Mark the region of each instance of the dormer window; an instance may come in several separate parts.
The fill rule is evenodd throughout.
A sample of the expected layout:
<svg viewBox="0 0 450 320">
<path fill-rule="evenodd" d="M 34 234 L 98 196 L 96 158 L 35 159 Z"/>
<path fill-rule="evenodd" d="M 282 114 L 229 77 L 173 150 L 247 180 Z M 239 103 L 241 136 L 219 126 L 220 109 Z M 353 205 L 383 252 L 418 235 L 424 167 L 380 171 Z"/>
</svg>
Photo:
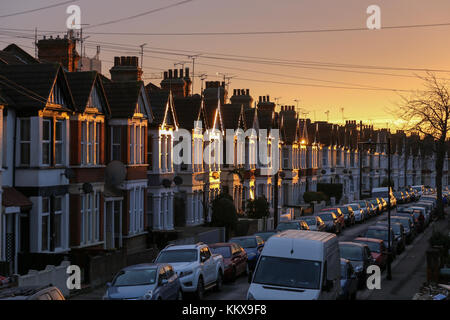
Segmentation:
<svg viewBox="0 0 450 320">
<path fill-rule="evenodd" d="M 90 164 L 89 165 L 99 164 L 100 160 L 100 144 L 99 144 L 101 132 L 101 123 L 93 121 L 83 121 L 81 127 L 81 163 L 84 165 Z"/>
<path fill-rule="evenodd" d="M 52 104 L 57 104 L 63 106 L 65 105 L 65 102 L 64 97 L 60 88 L 57 83 L 56 83 L 51 93 L 48 101 Z"/>
</svg>

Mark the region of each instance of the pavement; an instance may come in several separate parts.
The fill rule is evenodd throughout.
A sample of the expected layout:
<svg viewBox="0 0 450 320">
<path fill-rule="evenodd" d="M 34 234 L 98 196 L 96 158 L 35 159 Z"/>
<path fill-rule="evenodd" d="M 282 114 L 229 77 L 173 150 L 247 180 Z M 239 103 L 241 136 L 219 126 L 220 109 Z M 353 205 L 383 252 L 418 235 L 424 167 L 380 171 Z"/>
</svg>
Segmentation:
<svg viewBox="0 0 450 320">
<path fill-rule="evenodd" d="M 417 236 L 411 244 L 407 245 L 406 249 L 396 258 L 392 264 L 392 280 L 386 280 L 386 271 L 382 272 L 381 289 L 377 290 L 371 290 L 365 289 L 357 292 L 357 300 L 411 300 L 415 293 L 417 293 L 424 282 L 426 282 L 426 252 L 429 247 L 429 242 L 433 229 L 440 230 L 445 230 L 448 226 L 448 219 L 433 221 L 425 231 Z M 208 291 L 205 295 L 205 300 L 245 300 L 249 284 L 246 276 L 241 276 L 235 282 L 224 284 L 222 291 L 218 292 Z M 374 224 L 378 221 L 386 218 L 387 212 L 383 214 L 367 221 L 347 228 L 338 236 L 339 241 L 350 241 L 364 233 L 369 226 Z M 80 294 L 71 298 L 71 300 L 100 300 L 106 291 L 106 287 L 101 287 L 94 290 Z M 450 208 L 446 208 L 447 213 L 450 213 Z M 391 214 L 395 215 L 395 210 L 392 210 Z"/>
</svg>

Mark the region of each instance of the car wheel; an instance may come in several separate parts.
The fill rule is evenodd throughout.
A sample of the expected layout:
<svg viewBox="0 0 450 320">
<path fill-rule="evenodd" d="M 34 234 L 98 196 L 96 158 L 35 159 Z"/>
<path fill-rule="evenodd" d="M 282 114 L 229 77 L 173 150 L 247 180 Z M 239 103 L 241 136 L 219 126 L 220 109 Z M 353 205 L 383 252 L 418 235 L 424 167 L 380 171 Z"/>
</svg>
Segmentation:
<svg viewBox="0 0 450 320">
<path fill-rule="evenodd" d="M 198 300 L 202 300 L 204 296 L 204 285 L 202 277 L 200 277 L 198 281 L 196 293 L 196 297 Z"/>
<path fill-rule="evenodd" d="M 221 291 L 223 286 L 223 277 L 221 271 L 219 270 L 217 277 L 216 285 L 215 287 L 215 291 Z"/>
</svg>

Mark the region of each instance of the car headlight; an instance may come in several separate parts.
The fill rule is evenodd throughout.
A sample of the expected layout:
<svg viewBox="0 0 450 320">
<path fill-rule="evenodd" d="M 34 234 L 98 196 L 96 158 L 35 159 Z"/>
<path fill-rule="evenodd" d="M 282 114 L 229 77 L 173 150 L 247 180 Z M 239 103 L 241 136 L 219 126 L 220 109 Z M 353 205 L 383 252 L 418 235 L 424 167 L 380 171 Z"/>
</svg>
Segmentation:
<svg viewBox="0 0 450 320">
<path fill-rule="evenodd" d="M 152 291 L 148 291 L 143 297 L 144 300 L 151 300 L 152 298 L 153 293 Z"/>
<path fill-rule="evenodd" d="M 247 296 L 247 300 L 256 300 L 253 295 L 249 292 Z"/>
<path fill-rule="evenodd" d="M 185 277 L 189 275 L 193 274 L 193 270 L 186 270 L 188 271 L 184 271 L 180 272 L 179 278 L 180 276 L 180 278 Z"/>
</svg>

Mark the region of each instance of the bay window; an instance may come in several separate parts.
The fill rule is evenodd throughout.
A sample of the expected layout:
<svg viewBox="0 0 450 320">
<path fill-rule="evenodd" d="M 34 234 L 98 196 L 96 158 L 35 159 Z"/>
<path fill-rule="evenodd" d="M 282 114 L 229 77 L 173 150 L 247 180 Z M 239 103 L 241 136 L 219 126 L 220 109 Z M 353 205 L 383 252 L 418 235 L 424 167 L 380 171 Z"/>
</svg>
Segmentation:
<svg viewBox="0 0 450 320">
<path fill-rule="evenodd" d="M 138 186 L 130 190 L 130 207 L 129 211 L 130 217 L 129 234 L 135 234 L 144 231 L 144 187 Z"/>
<path fill-rule="evenodd" d="M 100 192 L 92 192 L 94 193 L 84 194 L 80 195 L 81 205 L 81 228 L 80 232 L 81 238 L 80 244 L 84 245 L 92 243 L 97 243 L 100 239 Z"/>
<path fill-rule="evenodd" d="M 52 120 L 50 119 L 44 119 L 42 129 L 43 127 L 42 146 L 42 164 L 45 165 L 50 165 L 51 157 L 51 140 L 52 135 L 51 130 L 52 125 L 51 127 Z"/>
<path fill-rule="evenodd" d="M 42 199 L 42 204 L 41 225 L 41 251 L 47 251 L 49 250 L 50 240 L 50 198 L 46 197 Z"/>
<path fill-rule="evenodd" d="M 20 165 L 30 165 L 30 152 L 31 144 L 30 123 L 30 119 L 20 119 Z M 6 160 L 4 163 L 6 164 Z"/>
<path fill-rule="evenodd" d="M 81 127 L 81 164 L 88 165 L 94 165 L 99 164 L 100 160 L 100 142 L 101 122 L 89 121 L 83 121 Z"/>
</svg>

